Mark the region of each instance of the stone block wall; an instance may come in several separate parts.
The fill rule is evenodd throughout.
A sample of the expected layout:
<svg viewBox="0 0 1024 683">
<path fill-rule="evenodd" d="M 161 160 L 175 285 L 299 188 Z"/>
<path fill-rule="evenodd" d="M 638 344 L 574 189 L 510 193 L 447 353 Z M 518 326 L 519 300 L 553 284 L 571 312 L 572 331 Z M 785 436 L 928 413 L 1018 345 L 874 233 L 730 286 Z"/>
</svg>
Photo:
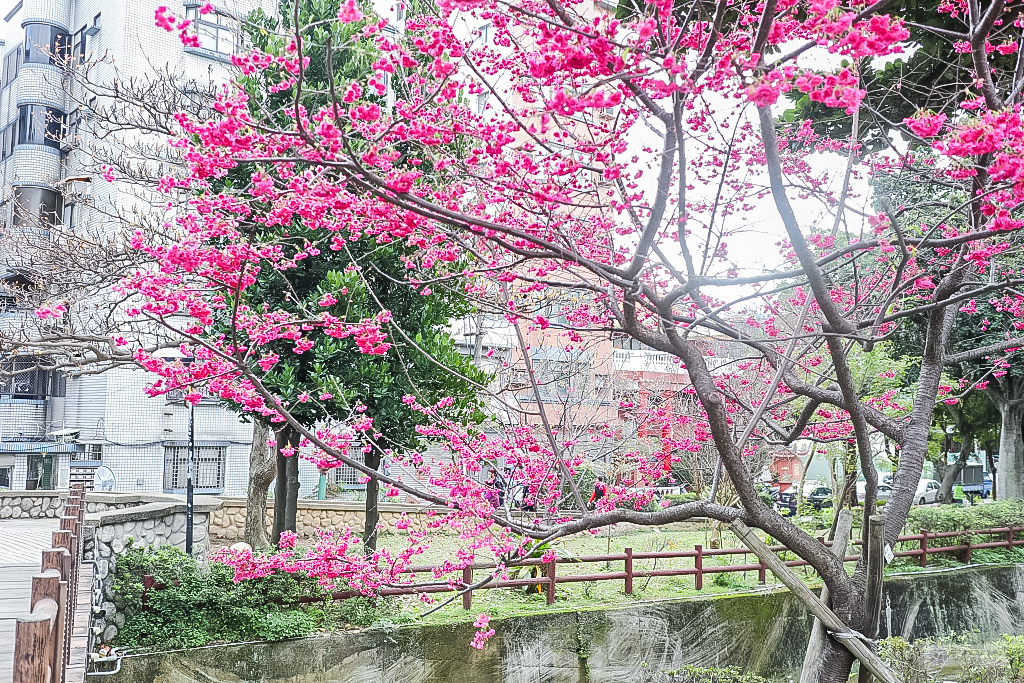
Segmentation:
<svg viewBox="0 0 1024 683">
<path fill-rule="evenodd" d="M 343 529 L 347 527 L 361 531 L 364 525 L 364 501 L 314 500 L 299 500 L 296 517 L 296 531 L 300 537 L 311 538 L 315 528 L 332 529 Z M 220 497 L 222 507 L 212 513 L 210 525 L 211 537 L 233 541 L 243 538 L 245 522 L 247 517 L 246 500 L 242 498 Z M 380 508 L 380 522 L 384 531 L 397 530 L 396 523 L 404 517 L 413 529 L 421 530 L 430 522 L 429 507 L 382 504 Z M 268 533 L 272 525 L 273 502 L 269 501 L 265 523 Z"/>
<path fill-rule="evenodd" d="M 86 514 L 83 541 L 84 559 L 95 561 L 94 590 L 98 587 L 102 594 L 101 610 L 93 619 L 92 627 L 99 630 L 94 642 L 98 645 L 113 641 L 124 622 L 124 616 L 118 612 L 122 606 L 113 589 L 114 573 L 118 557 L 131 545 L 158 548 L 170 545 L 184 549 L 186 518 L 186 507 L 183 500 L 167 496 L 151 496 L 152 502 L 145 502 L 146 496 L 125 496 L 120 500 L 96 500 L 97 504 L 123 506 Z M 209 525 L 211 513 L 220 507 L 220 502 L 214 498 L 197 495 L 193 510 L 193 555 L 204 557 L 209 544 Z"/>
<path fill-rule="evenodd" d="M 67 491 L 5 491 L 0 493 L 0 519 L 37 518 L 53 518 L 60 517 Z"/>
<path fill-rule="evenodd" d="M 91 492 L 86 501 L 86 513 L 92 513 L 137 507 L 149 503 L 161 501 L 180 501 L 179 497 L 148 494 L 110 493 Z"/>
</svg>

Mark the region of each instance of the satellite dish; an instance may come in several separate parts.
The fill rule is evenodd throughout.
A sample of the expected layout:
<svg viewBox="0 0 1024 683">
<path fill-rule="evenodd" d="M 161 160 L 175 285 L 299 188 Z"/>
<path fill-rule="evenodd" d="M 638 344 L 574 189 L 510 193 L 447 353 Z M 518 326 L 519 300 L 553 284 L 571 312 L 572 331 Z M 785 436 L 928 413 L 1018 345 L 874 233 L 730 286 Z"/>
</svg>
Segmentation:
<svg viewBox="0 0 1024 683">
<path fill-rule="evenodd" d="M 95 472 L 94 477 L 94 490 L 110 492 L 115 491 L 116 481 L 115 476 L 111 469 L 105 465 L 101 465 Z"/>
</svg>

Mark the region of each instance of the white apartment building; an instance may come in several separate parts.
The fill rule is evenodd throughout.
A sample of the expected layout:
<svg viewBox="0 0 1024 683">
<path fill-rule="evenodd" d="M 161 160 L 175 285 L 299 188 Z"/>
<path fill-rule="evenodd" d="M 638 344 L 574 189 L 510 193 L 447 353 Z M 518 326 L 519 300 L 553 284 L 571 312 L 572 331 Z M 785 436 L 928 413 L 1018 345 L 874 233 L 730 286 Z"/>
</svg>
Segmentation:
<svg viewBox="0 0 1024 683">
<path fill-rule="evenodd" d="M 105 62 L 93 73 L 128 78 L 162 69 L 187 79 L 217 82 L 227 78 L 230 54 L 241 47 L 239 18 L 262 3 L 269 12 L 277 9 L 274 0 L 214 0 L 214 13 L 198 14 L 198 0 L 8 0 L 0 6 L 3 65 L 0 101 L 0 238 L 6 230 L 33 230 L 44 240 L 56 223 L 103 233 L 100 207 L 127 207 L 136 197 L 119 183 L 82 173 L 90 166 L 84 159 L 82 121 L 90 110 L 74 97 L 66 73 L 68 58 Z M 177 396 L 147 398 L 143 387 L 153 379 L 143 371 L 121 368 L 98 374 L 67 378 L 55 371 L 35 370 L 0 382 L 0 489 L 58 489 L 79 481 L 91 484 L 96 469 L 103 464 L 115 474 L 115 491 L 179 493 L 185 489 L 189 410 Z M 195 406 L 197 493 L 245 494 L 253 427 L 211 400 Z M 184 47 L 176 35 L 154 25 L 155 10 L 165 4 L 175 15 L 192 17 L 203 47 Z M 299 464 L 303 497 L 316 491 L 317 470 L 305 460 Z M 0 299 L 0 326 L 14 322 L 27 312 L 13 309 L 11 297 Z M 32 269 L 28 262 L 24 269 L 0 266 L 0 279 L 16 282 Z M 33 367 L 35 360 L 24 355 L 0 359 L 14 369 Z"/>
</svg>

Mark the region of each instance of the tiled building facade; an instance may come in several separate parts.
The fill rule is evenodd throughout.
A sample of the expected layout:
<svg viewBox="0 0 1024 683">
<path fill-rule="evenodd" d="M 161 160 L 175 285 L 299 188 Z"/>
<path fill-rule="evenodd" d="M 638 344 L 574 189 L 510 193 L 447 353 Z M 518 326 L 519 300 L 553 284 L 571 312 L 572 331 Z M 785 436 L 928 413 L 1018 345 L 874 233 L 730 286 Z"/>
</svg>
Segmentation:
<svg viewBox="0 0 1024 683">
<path fill-rule="evenodd" d="M 241 45 L 238 19 L 259 4 L 261 0 L 216 0 L 213 11 L 195 23 L 203 47 L 184 48 L 176 35 L 154 25 L 154 10 L 165 4 L 177 15 L 196 15 L 197 2 L 171 0 L 9 0 L 1 11 L 0 35 L 4 36 L 0 127 L 0 236 L 26 232 L 44 240 L 57 224 L 104 234 L 104 207 L 124 209 L 138 203 L 136 195 L 95 175 L 82 151 L 90 144 L 81 122 L 90 116 L 88 97 L 76 92 L 67 70 L 85 62 L 95 63 L 92 79 L 130 78 L 162 70 L 188 80 L 224 81 L 231 52 Z M 116 491 L 177 492 L 184 490 L 189 412 L 179 399 L 146 397 L 143 389 L 150 378 L 142 371 L 123 368 L 66 379 L 57 372 L 39 370 L 0 379 L 0 489 L 63 488 L 76 481 L 92 483 L 95 470 L 103 464 L 114 474 Z M 212 401 L 195 406 L 197 491 L 240 495 L 246 491 L 252 427 Z M 304 494 L 316 489 L 318 472 L 304 460 L 299 471 Z M 0 325 L 12 325 L 27 312 L 15 308 L 0 298 Z M 0 278 L 13 283 L 24 275 L 9 253 L 0 268 Z M 9 356 L 0 360 L 11 368 L 35 362 L 31 358 Z M 13 240 L 0 240 L 0 250 L 10 248 Z"/>
</svg>

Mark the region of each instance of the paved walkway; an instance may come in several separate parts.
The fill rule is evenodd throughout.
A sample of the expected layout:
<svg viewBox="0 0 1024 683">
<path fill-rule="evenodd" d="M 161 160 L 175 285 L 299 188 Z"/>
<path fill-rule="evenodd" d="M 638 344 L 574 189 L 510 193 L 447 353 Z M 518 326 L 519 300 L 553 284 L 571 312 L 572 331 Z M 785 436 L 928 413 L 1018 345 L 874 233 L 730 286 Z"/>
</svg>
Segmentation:
<svg viewBox="0 0 1024 683">
<path fill-rule="evenodd" d="M 40 572 L 42 550 L 52 546 L 52 532 L 58 529 L 59 523 L 57 519 L 24 520 L 0 520 L 0 683 L 9 683 L 12 679 L 14 647 L 15 619 L 21 614 L 28 612 L 31 589 L 31 577 Z"/>
</svg>

